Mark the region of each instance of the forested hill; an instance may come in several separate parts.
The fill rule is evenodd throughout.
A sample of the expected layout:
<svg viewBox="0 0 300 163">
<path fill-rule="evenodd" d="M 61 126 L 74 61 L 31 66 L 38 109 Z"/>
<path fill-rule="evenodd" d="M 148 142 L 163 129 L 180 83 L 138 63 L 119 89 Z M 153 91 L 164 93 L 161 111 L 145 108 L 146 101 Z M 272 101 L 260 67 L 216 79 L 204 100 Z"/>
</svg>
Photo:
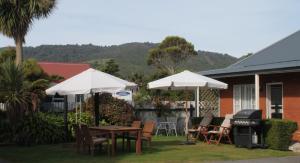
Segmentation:
<svg viewBox="0 0 300 163">
<path fill-rule="evenodd" d="M 149 73 L 154 69 L 147 65 L 147 60 L 148 50 L 158 45 L 157 44 L 151 43 L 127 43 L 127 44 L 108 46 L 97 46 L 89 44 L 87 45 L 43 45 L 35 47 L 25 47 L 24 52 L 25 58 L 34 58 L 40 61 L 68 62 L 81 62 L 92 63 L 95 61 L 102 62 L 107 59 L 114 59 L 118 63 L 120 67 L 121 75 L 128 75 L 133 72 L 145 73 Z M 226 54 L 215 53 L 215 52 L 198 51 L 198 55 L 190 59 L 181 69 L 188 69 L 193 71 L 208 70 L 206 69 L 221 68 L 227 66 L 237 61 L 237 58 L 231 56 Z"/>
</svg>

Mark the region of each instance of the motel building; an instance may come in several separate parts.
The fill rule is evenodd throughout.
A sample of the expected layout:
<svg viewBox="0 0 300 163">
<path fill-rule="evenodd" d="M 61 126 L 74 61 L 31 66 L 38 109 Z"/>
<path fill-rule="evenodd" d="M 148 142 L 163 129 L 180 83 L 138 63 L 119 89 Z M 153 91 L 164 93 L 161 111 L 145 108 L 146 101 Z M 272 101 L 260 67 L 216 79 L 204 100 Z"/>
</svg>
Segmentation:
<svg viewBox="0 0 300 163">
<path fill-rule="evenodd" d="M 225 116 L 225 114 L 233 113 L 234 114 L 243 109 L 260 109 L 264 118 L 273 119 L 271 118 L 286 119 L 296 121 L 300 127 L 300 31 L 299 31 L 277 42 L 240 61 L 223 69 L 218 69 L 201 72 L 199 73 L 216 79 L 228 84 L 228 89 L 224 90 L 220 90 L 220 116 Z M 295 132 L 293 139 L 300 141 L 300 130 Z"/>
</svg>

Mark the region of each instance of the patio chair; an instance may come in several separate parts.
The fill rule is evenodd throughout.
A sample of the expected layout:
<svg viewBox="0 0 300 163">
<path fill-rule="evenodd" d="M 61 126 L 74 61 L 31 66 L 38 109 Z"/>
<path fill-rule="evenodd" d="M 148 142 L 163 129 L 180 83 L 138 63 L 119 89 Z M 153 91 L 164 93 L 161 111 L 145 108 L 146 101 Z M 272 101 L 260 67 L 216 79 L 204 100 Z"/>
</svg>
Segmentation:
<svg viewBox="0 0 300 163">
<path fill-rule="evenodd" d="M 81 130 L 83 135 L 84 141 L 84 145 L 88 146 L 89 148 L 89 153 L 91 153 L 91 155 L 94 155 L 94 153 L 96 146 L 100 146 L 101 147 L 103 143 L 106 143 L 107 145 L 107 151 L 109 156 L 109 142 L 108 135 L 105 137 L 93 137 L 91 134 L 87 125 L 81 125 Z"/>
<path fill-rule="evenodd" d="M 208 130 L 211 123 L 213 119 L 213 114 L 211 112 L 207 112 L 203 117 L 203 118 L 200 123 L 198 127 L 199 128 L 193 129 L 189 129 L 188 132 L 189 136 L 188 136 L 190 140 L 194 141 L 198 140 L 200 136 L 203 136 L 204 138 L 204 142 L 208 142 Z"/>
<path fill-rule="evenodd" d="M 131 125 L 131 127 L 140 128 L 142 123 L 140 122 L 142 121 L 133 121 Z"/>
<path fill-rule="evenodd" d="M 231 144 L 232 144 L 232 142 L 230 136 L 231 126 L 230 119 L 234 118 L 232 114 L 226 114 L 223 123 L 222 122 L 221 126 L 213 126 L 213 130 L 209 131 L 208 132 L 208 133 L 210 136 L 208 143 L 210 144 L 212 143 L 219 144 L 222 138 L 228 139 L 227 140 L 227 142 Z"/>
<path fill-rule="evenodd" d="M 171 131 L 174 131 L 174 133 L 177 137 L 177 117 L 167 117 L 168 127 L 167 125 L 168 129 L 168 134 L 172 134 L 173 132 Z"/>
<path fill-rule="evenodd" d="M 146 121 L 144 124 L 144 126 L 142 132 L 142 138 L 141 136 L 142 141 L 146 141 L 148 146 L 152 145 L 151 144 L 152 138 L 152 134 L 154 130 L 155 122 L 153 121 Z M 129 136 L 127 139 L 128 150 L 129 148 L 130 150 L 130 140 L 136 140 L 137 138 L 137 136 Z"/>
<path fill-rule="evenodd" d="M 76 152 L 79 153 L 83 150 L 83 144 L 84 146 L 83 141 L 84 141 L 83 138 L 82 132 L 79 125 L 77 124 L 73 124 L 75 125 L 72 125 L 74 130 L 76 145 Z"/>
<path fill-rule="evenodd" d="M 157 130 L 156 128 L 156 135 L 155 133 L 156 137 L 159 133 L 159 132 L 164 131 L 167 136 L 168 136 L 169 132 L 168 131 L 168 125 L 166 121 L 163 121 L 160 117 L 158 120 Z"/>
<path fill-rule="evenodd" d="M 133 134 L 136 134 L 136 132 L 131 132 L 127 133 L 127 135 L 124 135 L 123 133 L 122 138 L 122 149 L 124 152 L 124 146 L 125 140 L 124 142 L 125 138 L 126 138 L 130 136 L 136 136 Z M 142 123 L 141 121 L 133 121 L 131 125 L 131 127 L 138 128 L 140 128 Z M 121 136 L 118 136 L 115 138 L 119 137 Z"/>
</svg>

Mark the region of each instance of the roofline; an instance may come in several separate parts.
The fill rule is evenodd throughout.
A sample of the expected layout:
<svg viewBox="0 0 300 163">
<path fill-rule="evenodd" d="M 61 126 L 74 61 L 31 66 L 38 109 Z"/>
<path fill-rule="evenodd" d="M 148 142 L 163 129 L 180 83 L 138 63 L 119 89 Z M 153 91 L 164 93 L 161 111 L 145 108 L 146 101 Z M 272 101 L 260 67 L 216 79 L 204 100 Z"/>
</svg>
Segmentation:
<svg viewBox="0 0 300 163">
<path fill-rule="evenodd" d="M 288 68 L 284 68 L 272 69 L 264 70 L 250 71 L 240 72 L 224 73 L 219 75 L 217 74 L 208 74 L 204 76 L 206 76 L 218 79 L 219 78 L 226 78 L 237 77 L 248 76 L 257 74 L 261 75 L 272 74 L 286 73 L 291 72 L 300 72 L 300 66 L 296 66 L 298 67 Z"/>
<path fill-rule="evenodd" d="M 74 63 L 60 62 L 54 62 L 42 61 L 38 61 L 38 64 L 57 64 L 72 65 L 86 65 L 90 66 L 90 64 L 86 63 Z"/>
<path fill-rule="evenodd" d="M 245 59 L 240 60 L 235 63 L 234 63 L 227 67 L 231 67 L 240 63 L 246 60 L 247 59 L 248 59 L 267 49 L 280 42 L 287 39 L 295 34 L 295 33 L 300 32 L 300 30 L 296 30 L 298 31 L 294 32 L 291 34 L 281 39 L 280 39 L 277 41 L 273 43 L 258 51 L 249 56 L 244 58 Z"/>
</svg>

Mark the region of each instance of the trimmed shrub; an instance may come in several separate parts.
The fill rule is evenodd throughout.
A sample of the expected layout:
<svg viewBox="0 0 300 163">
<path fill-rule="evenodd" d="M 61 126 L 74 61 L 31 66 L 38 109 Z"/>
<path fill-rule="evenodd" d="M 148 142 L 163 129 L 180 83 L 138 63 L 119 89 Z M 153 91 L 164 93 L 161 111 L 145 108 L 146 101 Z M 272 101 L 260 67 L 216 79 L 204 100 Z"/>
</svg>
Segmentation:
<svg viewBox="0 0 300 163">
<path fill-rule="evenodd" d="M 65 138 L 65 132 L 63 114 L 46 113 L 38 112 L 40 113 L 35 113 L 25 116 L 22 120 L 18 122 L 14 125 L 11 125 L 3 115 L 0 120 L 0 143 L 14 143 L 20 145 L 50 144 L 57 143 L 68 141 Z M 72 124 L 76 124 L 76 117 L 75 113 L 70 112 L 72 113 L 68 113 L 68 140 L 72 139 L 74 135 L 73 133 Z M 80 122 L 89 125 L 93 124 L 92 116 L 88 113 L 84 112 L 81 114 L 81 118 Z"/>
<path fill-rule="evenodd" d="M 266 120 L 264 121 L 265 137 L 266 144 L 267 144 L 269 148 L 277 150 L 288 150 L 288 148 L 291 143 L 293 133 L 297 130 L 297 123 L 289 120 L 279 120 L 274 119 L 270 120 Z"/>
<path fill-rule="evenodd" d="M 16 144 L 23 145 L 45 144 L 51 144 L 56 143 L 63 142 L 65 138 L 65 135 L 62 116 L 58 116 L 51 114 L 40 113 L 36 113 L 31 115 L 26 116 L 23 120 L 14 127 L 14 140 L 13 140 Z"/>
</svg>

